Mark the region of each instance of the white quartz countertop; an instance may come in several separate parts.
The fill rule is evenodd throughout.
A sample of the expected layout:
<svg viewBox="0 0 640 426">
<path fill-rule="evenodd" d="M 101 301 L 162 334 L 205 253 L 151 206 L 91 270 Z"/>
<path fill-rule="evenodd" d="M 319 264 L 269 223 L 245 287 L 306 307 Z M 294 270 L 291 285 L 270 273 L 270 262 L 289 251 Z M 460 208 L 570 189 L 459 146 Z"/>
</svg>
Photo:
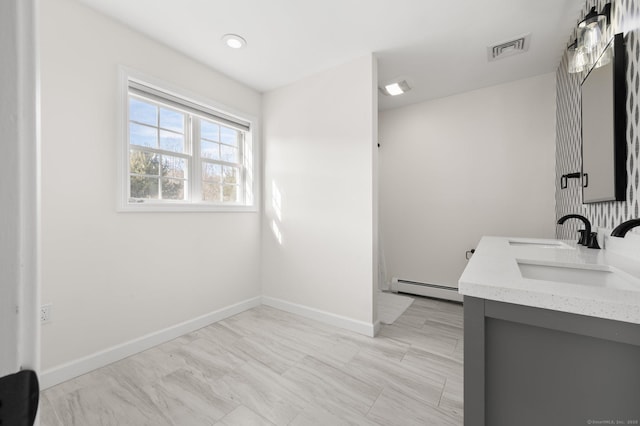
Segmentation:
<svg viewBox="0 0 640 426">
<path fill-rule="evenodd" d="M 462 295 L 565 312 L 640 324 L 640 257 L 623 255 L 614 251 L 603 249 L 599 250 L 587 248 L 568 241 L 499 237 L 483 237 L 459 280 L 459 291 Z M 591 285 L 523 278 L 519 263 L 589 269 L 610 269 L 627 277 L 630 284 L 625 287 Z"/>
</svg>

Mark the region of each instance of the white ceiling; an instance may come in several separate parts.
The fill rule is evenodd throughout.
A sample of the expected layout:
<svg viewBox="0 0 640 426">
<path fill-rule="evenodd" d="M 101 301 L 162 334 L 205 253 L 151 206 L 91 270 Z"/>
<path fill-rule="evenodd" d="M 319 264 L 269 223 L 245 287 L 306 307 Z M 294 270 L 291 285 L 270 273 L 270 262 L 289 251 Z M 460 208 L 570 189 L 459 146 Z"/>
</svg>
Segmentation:
<svg viewBox="0 0 640 426">
<path fill-rule="evenodd" d="M 585 0 L 321 0 L 79 0 L 84 3 L 204 63 L 261 92 L 273 89 L 372 52 L 378 55 L 380 85 L 401 76 L 409 81 L 413 89 L 404 95 L 394 97 L 380 96 L 380 109 L 387 109 L 554 71 L 559 63 L 572 29 L 575 24 Z M 530 51 L 493 62 L 487 61 L 487 46 L 531 33 Z M 223 45 L 220 39 L 226 33 L 240 34 L 249 42 L 243 50 L 232 50 Z"/>
</svg>

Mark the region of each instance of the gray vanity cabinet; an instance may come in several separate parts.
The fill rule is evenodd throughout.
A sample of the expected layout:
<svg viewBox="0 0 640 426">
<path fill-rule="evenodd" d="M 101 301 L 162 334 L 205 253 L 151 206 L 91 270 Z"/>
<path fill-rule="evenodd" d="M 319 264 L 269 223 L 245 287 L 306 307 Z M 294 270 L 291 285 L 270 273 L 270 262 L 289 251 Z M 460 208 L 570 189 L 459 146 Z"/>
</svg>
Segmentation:
<svg viewBox="0 0 640 426">
<path fill-rule="evenodd" d="M 640 425 L 640 325 L 464 296 L 464 426 L 493 426 L 588 425 L 593 424 Z"/>
</svg>

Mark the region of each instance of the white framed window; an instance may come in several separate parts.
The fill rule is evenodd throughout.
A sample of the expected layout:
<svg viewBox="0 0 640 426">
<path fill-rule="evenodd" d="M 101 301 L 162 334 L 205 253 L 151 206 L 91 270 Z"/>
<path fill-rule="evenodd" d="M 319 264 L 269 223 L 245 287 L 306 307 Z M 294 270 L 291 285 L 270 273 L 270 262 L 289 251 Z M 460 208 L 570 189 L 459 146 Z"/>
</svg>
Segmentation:
<svg viewBox="0 0 640 426">
<path fill-rule="evenodd" d="M 168 84 L 123 68 L 121 72 L 121 138 L 119 157 L 119 211 L 257 211 L 256 155 L 257 151 L 255 147 L 257 120 L 183 90 L 172 87 Z"/>
</svg>

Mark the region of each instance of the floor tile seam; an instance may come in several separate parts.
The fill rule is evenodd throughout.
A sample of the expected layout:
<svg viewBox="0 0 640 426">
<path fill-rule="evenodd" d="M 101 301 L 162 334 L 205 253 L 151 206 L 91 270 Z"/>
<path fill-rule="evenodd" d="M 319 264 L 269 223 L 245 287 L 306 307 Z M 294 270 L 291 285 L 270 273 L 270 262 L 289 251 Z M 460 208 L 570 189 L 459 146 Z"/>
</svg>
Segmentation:
<svg viewBox="0 0 640 426">
<path fill-rule="evenodd" d="M 449 319 L 433 318 L 427 317 L 424 322 L 425 322 L 425 326 L 427 323 L 432 324 L 435 326 L 441 326 L 449 328 L 461 329 L 462 331 L 463 327 L 463 324 L 459 325 L 453 322 L 448 322 Z"/>
<path fill-rule="evenodd" d="M 434 354 L 438 355 L 447 356 L 452 356 L 455 351 L 455 348 L 450 350 L 442 350 L 431 348 L 428 347 L 419 343 L 418 342 L 415 346 L 416 349 L 419 349 L 425 351 L 429 351 Z"/>
<path fill-rule="evenodd" d="M 263 361 L 252 356 L 247 354 L 247 355 L 250 359 L 244 362 L 241 366 L 240 366 L 236 368 L 241 368 L 247 365 L 248 363 L 253 362 L 258 364 L 267 369 L 272 373 L 281 377 L 282 377 L 283 373 L 281 373 L 277 371 Z M 288 371 L 288 369 L 284 371 Z"/>
<path fill-rule="evenodd" d="M 263 352 L 269 356 L 275 355 L 279 355 L 278 350 L 273 347 L 279 345 L 283 347 L 288 351 L 298 354 L 303 355 L 307 355 L 306 353 L 301 351 L 285 342 L 284 343 L 282 338 L 275 339 L 271 339 L 272 341 L 265 344 L 265 343 L 258 340 L 252 340 L 251 338 L 247 338 L 243 337 L 241 340 L 252 348 L 255 347 L 261 348 Z M 234 343 L 233 347 L 237 350 L 248 356 L 253 359 L 255 359 L 254 357 L 242 348 L 238 346 Z"/>
<path fill-rule="evenodd" d="M 259 413 L 255 411 L 250 409 L 250 408 L 243 404 L 242 406 L 260 418 L 267 422 L 267 424 L 275 425 L 275 423 L 268 419 L 266 417 Z M 297 417 L 300 413 L 299 413 L 295 416 Z M 235 409 L 232 411 L 232 412 L 235 411 Z M 228 414 L 231 414 L 231 411 L 230 413 Z M 289 424 L 291 423 L 290 421 Z"/>
<path fill-rule="evenodd" d="M 440 407 L 442 400 L 442 399 L 446 385 L 449 379 L 447 378 L 445 378 L 445 383 L 443 385 L 440 396 L 438 403 L 438 407 Z"/>
<path fill-rule="evenodd" d="M 406 398 L 419 405 L 423 405 L 437 410 L 441 410 L 438 405 L 439 401 L 438 399 L 438 403 L 429 400 L 424 398 L 413 396 L 413 393 L 407 393 L 405 389 L 400 388 L 394 385 L 394 383 L 390 383 L 388 388 Z M 444 388 L 444 383 L 441 387 Z M 440 394 L 442 391 L 440 389 Z"/>
<path fill-rule="evenodd" d="M 292 351 L 299 354 L 304 356 L 308 355 L 307 351 L 302 351 L 281 337 L 280 336 L 277 343 L 285 348 L 289 351 Z M 248 342 L 255 345 L 266 348 L 269 353 L 273 354 L 277 354 L 277 352 L 259 342 L 254 341 L 249 339 Z"/>
<path fill-rule="evenodd" d="M 238 405 L 230 412 L 225 415 L 225 417 L 236 409 L 240 406 L 243 406 L 259 416 L 265 419 L 276 426 L 277 422 L 273 421 L 264 415 L 260 412 L 251 408 L 248 404 L 246 404 L 242 394 L 233 389 L 232 385 L 227 382 L 226 384 L 236 401 L 238 401 Z M 257 392 L 261 394 L 268 393 L 275 397 L 279 401 L 287 402 L 289 401 L 278 394 L 274 394 L 272 390 L 265 392 L 261 390 Z M 291 402 L 290 406 L 295 408 L 296 413 L 295 416 L 298 416 L 302 410 L 298 404 L 292 403 Z M 287 390 L 289 393 L 289 389 L 284 389 Z M 223 380 L 223 378 L 219 380 Z M 227 377 L 227 375 L 224 376 Z"/>
<path fill-rule="evenodd" d="M 306 405 L 307 401 L 307 397 L 297 393 L 292 390 L 290 385 L 294 385 L 296 388 L 300 388 L 297 384 L 290 379 L 275 371 L 268 366 L 261 362 L 256 360 L 251 361 L 265 367 L 273 374 L 277 376 L 286 383 L 277 383 L 279 391 L 283 390 L 287 393 L 296 396 L 298 396 Z M 278 399 L 287 400 L 279 394 L 275 394 L 277 395 Z M 268 389 L 269 392 L 275 392 L 270 386 Z M 294 404 L 297 406 L 299 404 Z"/>
<path fill-rule="evenodd" d="M 411 346 L 412 344 L 413 343 L 409 342 L 399 339 L 395 337 L 389 336 L 387 335 L 382 337 L 392 340 L 398 344 L 402 345 L 406 345 Z"/>
<path fill-rule="evenodd" d="M 412 346 L 413 345 L 410 345 L 407 351 L 405 351 L 400 360 L 399 363 L 402 363 L 405 359 L 410 350 L 411 350 Z"/>
<path fill-rule="evenodd" d="M 416 357 L 424 357 L 419 352 L 423 352 L 433 356 L 433 357 L 442 359 L 442 362 L 456 364 L 451 367 L 457 367 L 459 363 L 462 367 L 463 362 L 453 357 L 455 350 L 449 355 L 444 354 L 431 351 L 417 347 L 412 349 L 418 351 L 414 353 Z"/>
<path fill-rule="evenodd" d="M 56 407 L 57 406 L 53 404 L 51 400 L 45 396 L 46 400 L 47 399 L 52 410 L 58 425 L 63 426 L 63 423 L 61 418 Z"/>
<path fill-rule="evenodd" d="M 455 350 L 457 351 L 458 349 L 458 347 L 462 341 L 463 345 L 464 343 L 464 335 L 462 338 L 458 339 L 457 343 L 456 344 Z"/>
<path fill-rule="evenodd" d="M 147 390 L 150 385 L 142 386 L 130 384 L 123 389 L 143 404 L 147 404 L 156 409 L 155 412 L 159 413 L 162 418 L 170 421 L 170 424 L 174 425 L 173 418 L 170 411 L 164 408 L 169 408 L 158 404 Z M 149 420 L 153 420 L 148 418 L 146 411 L 140 410 L 138 404 L 134 405 L 142 415 Z M 131 402 L 127 399 L 125 399 L 126 402 Z M 122 399 L 121 395 L 117 396 Z"/>
<path fill-rule="evenodd" d="M 238 404 L 235 408 L 227 413 L 222 417 L 219 419 L 217 419 L 215 424 L 222 422 L 224 422 L 224 419 L 231 415 L 231 413 L 232 413 L 240 407 L 243 407 L 248 410 L 252 413 L 269 423 L 273 425 L 274 423 L 270 421 L 270 420 L 248 407 L 244 404 Z"/>
<path fill-rule="evenodd" d="M 419 376 L 432 382 L 434 380 L 433 377 L 434 375 L 439 377 L 444 384 L 446 380 L 447 375 L 439 371 L 436 371 L 433 369 L 427 371 L 432 374 L 431 375 L 421 372 L 419 368 L 404 364 L 402 368 L 411 373 L 414 373 Z"/>
<path fill-rule="evenodd" d="M 386 386 L 382 386 L 377 396 L 369 408 L 369 409 L 365 415 L 363 415 L 367 418 L 371 419 L 369 416 L 370 413 L 372 409 L 378 401 L 386 388 Z"/>
<path fill-rule="evenodd" d="M 406 365 L 402 365 L 394 360 L 388 360 L 388 363 L 391 363 L 396 371 L 394 372 L 385 373 L 381 379 L 381 387 L 386 388 L 390 388 L 395 391 L 406 395 L 403 388 L 406 384 L 398 386 L 398 385 L 402 380 L 399 382 L 389 378 L 389 373 L 393 378 L 400 379 L 397 375 L 397 370 L 399 370 L 406 376 L 416 384 L 421 385 L 425 385 L 436 390 L 440 389 L 440 387 L 444 386 L 444 381 L 437 380 L 437 381 L 420 373 L 416 368 Z M 414 397 L 410 397 L 417 401 L 425 401 Z M 372 382 L 373 386 L 379 386 Z"/>
<path fill-rule="evenodd" d="M 456 337 L 449 336 L 437 334 L 425 333 L 420 330 L 416 332 L 420 338 L 432 339 L 436 340 L 445 339 L 450 341 L 454 341 L 453 347 L 450 352 L 446 353 L 446 355 L 451 355 L 455 350 L 460 339 Z M 422 342 L 408 342 L 408 344 L 416 348 L 421 348 L 420 343 Z M 423 349 L 432 353 L 443 353 L 441 352 L 435 352 L 436 349 L 427 350 L 429 349 Z M 448 343 L 444 340 L 441 344 L 445 345 Z"/>
<path fill-rule="evenodd" d="M 283 372 L 279 374 L 282 378 L 287 379 L 287 377 L 285 377 L 285 375 L 295 368 L 299 368 L 303 369 L 300 366 L 300 364 L 308 357 L 312 355 L 306 354 L 305 355 L 303 358 L 296 362 L 284 371 Z"/>
<path fill-rule="evenodd" d="M 427 323 L 439 326 L 455 328 L 463 328 L 463 324 L 458 318 L 460 317 L 457 315 L 452 315 L 444 318 L 440 317 L 433 317 L 427 316 L 425 319 L 425 323 Z"/>
<path fill-rule="evenodd" d="M 393 322 L 405 326 L 410 327 L 414 329 L 421 329 L 424 327 L 424 323 L 419 325 L 411 324 L 404 322 L 398 321 Z"/>
<path fill-rule="evenodd" d="M 322 360 L 317 358 L 312 355 L 308 355 L 308 357 L 312 358 L 318 362 L 321 363 L 330 368 L 334 368 L 344 374 L 348 376 L 353 380 L 365 386 L 372 387 L 377 387 L 376 385 L 367 382 L 358 377 L 355 376 L 348 371 L 347 367 L 353 360 L 353 359 L 347 363 L 343 363 L 339 368 L 333 365 L 329 364 Z"/>
<path fill-rule="evenodd" d="M 377 396 L 371 404 L 365 403 L 361 400 L 356 402 L 363 402 L 366 408 L 365 412 L 361 410 L 352 405 L 345 405 L 343 400 L 339 398 L 334 400 L 330 399 L 323 400 L 319 402 L 315 398 L 306 405 L 305 406 L 298 415 L 302 414 L 307 408 L 315 408 L 323 410 L 333 415 L 335 409 L 341 410 L 352 415 L 356 415 L 360 416 L 365 417 L 377 399 Z"/>
<path fill-rule="evenodd" d="M 414 375 L 418 378 L 423 379 L 418 382 L 426 384 L 430 386 L 437 387 L 443 386 L 446 381 L 447 375 L 440 372 L 431 370 L 430 373 L 432 373 L 431 375 L 421 372 L 418 368 L 408 365 L 401 365 L 400 368 L 409 374 Z M 434 375 L 439 377 L 435 378 L 433 377 Z"/>
<path fill-rule="evenodd" d="M 367 355 L 394 362 L 400 362 L 404 357 L 408 351 L 409 347 L 405 349 L 398 350 L 399 357 L 396 355 L 391 354 L 387 354 L 385 351 L 373 348 L 364 348 L 355 355 L 354 354 L 354 359 L 358 355 L 367 356 Z"/>
<path fill-rule="evenodd" d="M 458 335 L 463 333 L 461 328 L 460 333 L 457 331 L 453 331 L 443 330 L 426 322 L 418 331 L 420 333 L 426 335 L 440 335 L 444 337 L 448 337 L 454 334 L 456 334 L 456 340 Z"/>
<path fill-rule="evenodd" d="M 306 408 L 315 404 L 315 396 L 313 393 L 301 388 L 299 384 L 290 377 L 285 377 L 285 374 L 289 372 L 296 367 L 303 369 L 303 368 L 297 365 L 303 361 L 301 360 L 281 374 L 280 373 L 280 377 L 293 385 L 291 386 L 282 385 L 286 391 L 298 396 L 303 404 L 296 404 L 296 409 L 299 411 L 296 415 L 291 421 L 295 420 Z M 294 391 L 292 388 L 292 386 L 299 390 L 299 393 Z M 311 357 L 311 355 L 308 355 L 304 358 Z M 331 365 L 328 366 L 332 367 Z"/>
<path fill-rule="evenodd" d="M 422 327 L 425 328 L 440 329 L 444 332 L 455 333 L 462 333 L 464 329 L 462 325 L 458 326 L 459 325 L 454 325 L 450 323 L 440 322 L 442 321 L 425 320 L 425 321 Z"/>
</svg>

